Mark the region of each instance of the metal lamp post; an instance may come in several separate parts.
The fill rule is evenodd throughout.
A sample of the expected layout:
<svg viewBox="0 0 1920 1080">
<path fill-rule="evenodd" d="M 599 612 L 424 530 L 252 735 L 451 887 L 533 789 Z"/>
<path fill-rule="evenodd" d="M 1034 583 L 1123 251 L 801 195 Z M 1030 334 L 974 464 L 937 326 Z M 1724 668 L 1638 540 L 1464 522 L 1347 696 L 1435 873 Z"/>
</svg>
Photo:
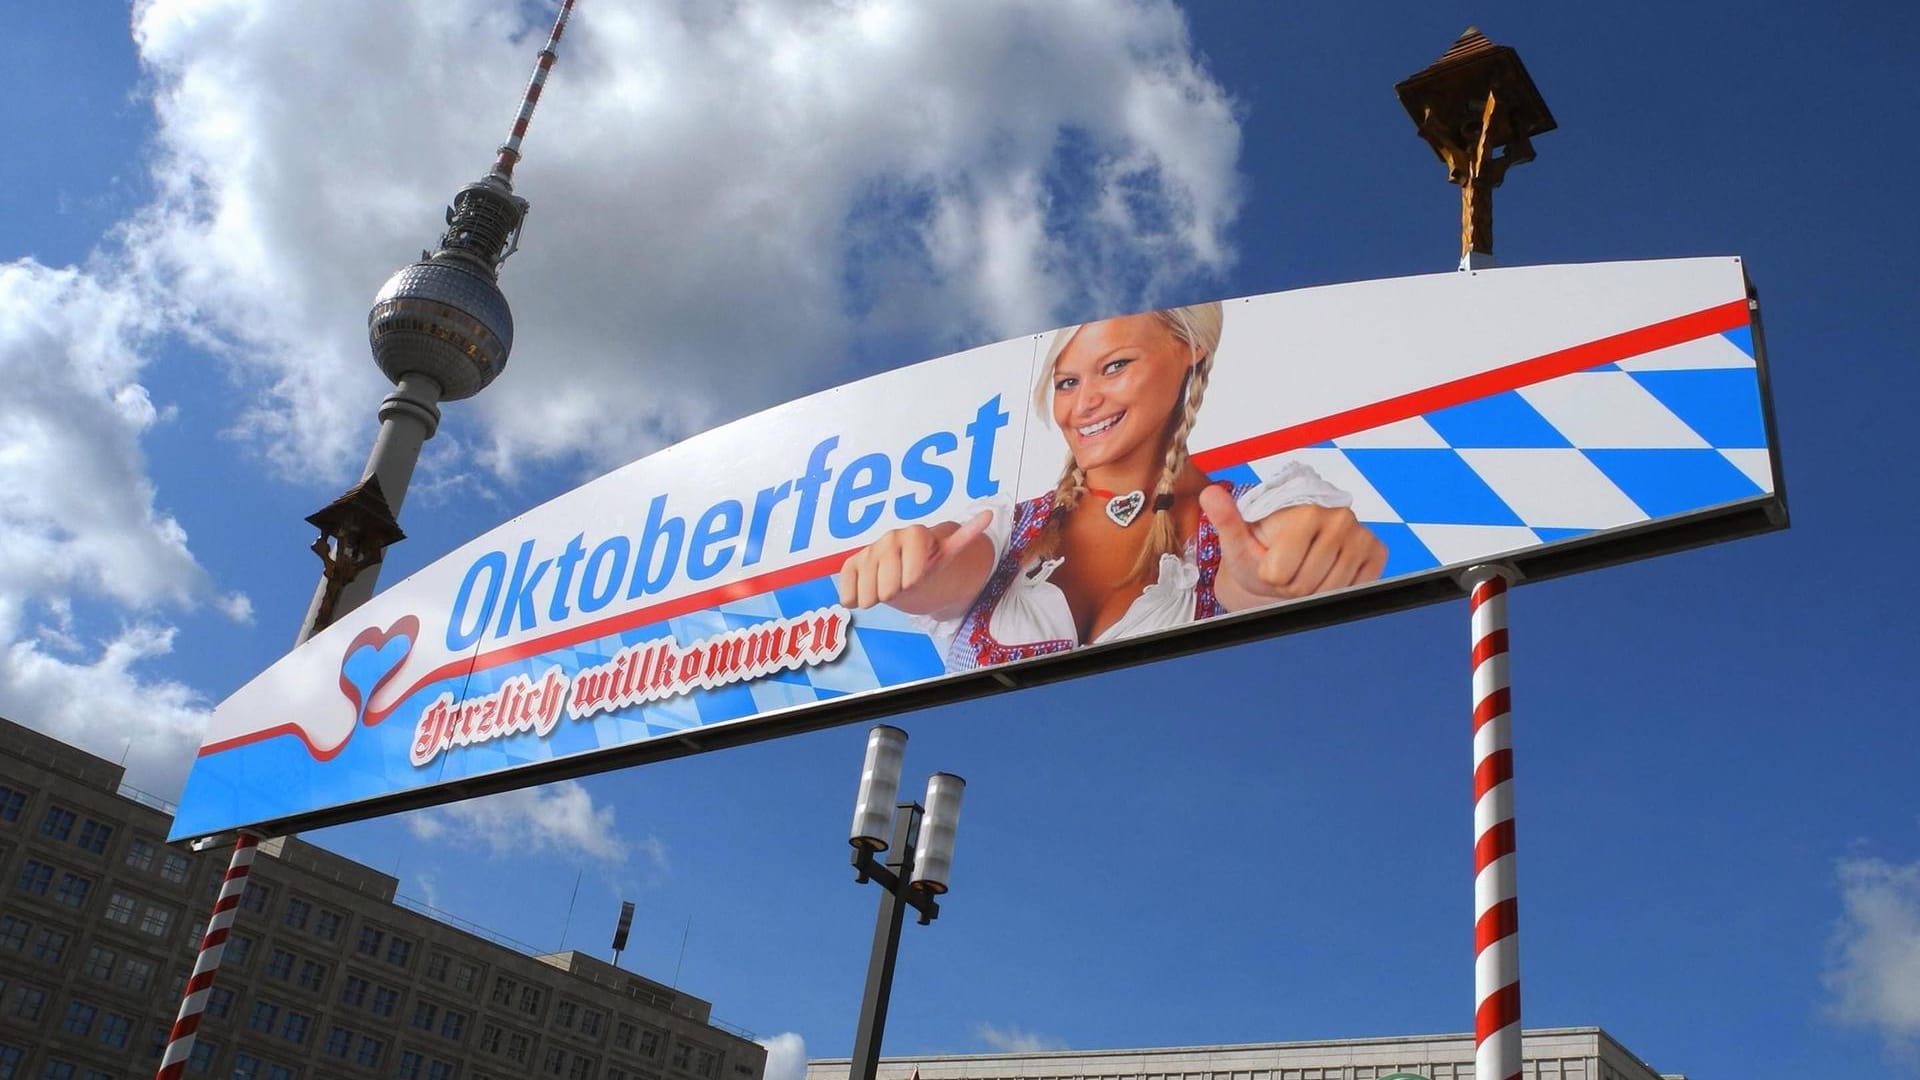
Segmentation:
<svg viewBox="0 0 1920 1080">
<path fill-rule="evenodd" d="M 897 801 L 907 734 L 899 728 L 881 724 L 870 731 L 850 837 L 857 883 L 877 882 L 886 892 L 879 903 L 871 954 L 848 1080 L 875 1080 L 905 908 L 911 904 L 923 926 L 939 916 L 937 896 L 947 891 L 964 780 L 950 773 L 933 773 L 928 780 L 924 804 Z M 884 864 L 879 857 L 890 850 L 894 853 Z"/>
</svg>

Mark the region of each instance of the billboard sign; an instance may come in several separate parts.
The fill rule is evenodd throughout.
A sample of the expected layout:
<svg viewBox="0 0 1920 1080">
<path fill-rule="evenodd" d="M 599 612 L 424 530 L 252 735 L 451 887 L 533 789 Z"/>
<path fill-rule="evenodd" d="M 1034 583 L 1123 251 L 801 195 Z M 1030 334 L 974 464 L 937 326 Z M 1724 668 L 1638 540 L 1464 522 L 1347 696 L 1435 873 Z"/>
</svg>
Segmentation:
<svg viewBox="0 0 1920 1080">
<path fill-rule="evenodd" d="M 216 708 L 174 822 L 176 839 L 247 827 L 284 832 L 825 726 L 1453 596 L 1452 570 L 1498 558 L 1543 577 L 1785 524 L 1753 304 L 1737 258 L 1468 271 L 1322 287 L 1109 319 L 969 350 L 838 387 L 736 421 L 624 466 L 505 523 L 379 594 L 263 672 Z"/>
</svg>

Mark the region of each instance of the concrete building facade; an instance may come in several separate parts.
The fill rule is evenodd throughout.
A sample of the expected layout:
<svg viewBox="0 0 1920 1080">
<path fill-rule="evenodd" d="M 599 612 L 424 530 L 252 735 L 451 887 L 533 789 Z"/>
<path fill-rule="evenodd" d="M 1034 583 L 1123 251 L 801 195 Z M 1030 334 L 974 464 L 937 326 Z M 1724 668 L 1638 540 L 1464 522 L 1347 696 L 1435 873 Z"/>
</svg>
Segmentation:
<svg viewBox="0 0 1920 1080">
<path fill-rule="evenodd" d="M 290 836 L 261 844 L 188 1072 L 237 1080 L 497 1080 L 547 1076 L 564 1080 L 763 1080 L 767 1052 L 749 1034 L 714 1021 L 709 1002 L 575 951 L 540 955 L 397 901 L 398 879 Z M 124 787 L 121 767 L 0 717 L 0 1080 L 117 1080 L 154 1074 L 225 867 L 226 853 L 191 854 L 163 845 L 172 819 L 164 803 Z"/>
<path fill-rule="evenodd" d="M 1025 1080 L 1475 1080 L 1474 1046 L 1469 1034 L 1217 1046 L 933 1056 L 883 1059 L 877 1080 Z M 1527 1029 L 1523 1036 L 1523 1080 L 1685 1080 L 1684 1076 L 1657 1073 L 1600 1028 Z M 809 1061 L 805 1080 L 848 1080 L 848 1058 Z"/>
</svg>

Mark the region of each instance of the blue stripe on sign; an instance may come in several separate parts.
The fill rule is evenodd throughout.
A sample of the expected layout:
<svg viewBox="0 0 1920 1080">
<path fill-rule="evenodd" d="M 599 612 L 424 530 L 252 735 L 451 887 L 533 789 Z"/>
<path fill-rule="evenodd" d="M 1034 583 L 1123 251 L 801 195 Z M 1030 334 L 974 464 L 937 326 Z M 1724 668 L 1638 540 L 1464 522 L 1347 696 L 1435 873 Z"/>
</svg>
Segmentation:
<svg viewBox="0 0 1920 1080">
<path fill-rule="evenodd" d="M 1250 465 L 1243 463 L 1214 471 L 1208 475 L 1210 479 L 1216 482 L 1224 482 L 1236 485 L 1244 484 L 1251 485 L 1260 483 L 1261 479 Z"/>
<path fill-rule="evenodd" d="M 1750 497 L 1762 493 L 1752 480 L 1712 449 L 1657 449 L 1653 450 L 1584 450 L 1585 455 L 1651 518 L 1659 518 Z"/>
<path fill-rule="evenodd" d="M 1632 373 L 1635 380 L 1712 446 L 1721 449 L 1763 448 L 1766 444 L 1756 370 L 1751 368 L 1650 371 Z"/>
<path fill-rule="evenodd" d="M 1424 418 L 1453 448 L 1566 448 L 1572 444 L 1517 392 L 1508 391 L 1424 414 Z"/>
<path fill-rule="evenodd" d="M 1452 449 L 1346 449 L 1343 453 L 1405 522 L 1424 524 L 1521 525 L 1525 524 L 1512 510 Z"/>
<path fill-rule="evenodd" d="M 692 696 L 702 724 L 709 724 L 751 715 L 759 711 L 748 684 L 736 683 L 713 689 L 696 691 Z"/>
<path fill-rule="evenodd" d="M 838 592 L 831 575 L 776 590 L 773 595 L 783 616 L 792 617 L 838 603 Z"/>
<path fill-rule="evenodd" d="M 1550 528 L 1538 526 L 1532 526 L 1533 530 L 1543 543 L 1551 543 L 1555 541 L 1564 540 L 1586 535 L 1595 530 L 1584 528 Z"/>
<path fill-rule="evenodd" d="M 1749 357 L 1755 357 L 1751 325 L 1736 328 L 1722 333 L 1723 338 L 1740 348 Z"/>
<path fill-rule="evenodd" d="M 1390 523 L 1366 523 L 1366 527 L 1388 548 L 1389 556 L 1382 573 L 1384 579 L 1431 569 L 1440 565 L 1439 561 L 1406 524 Z"/>
<path fill-rule="evenodd" d="M 889 686 L 944 674 L 945 667 L 940 655 L 930 639 L 924 634 L 883 629 L 856 627 L 851 634 L 862 647 L 879 686 Z"/>
</svg>

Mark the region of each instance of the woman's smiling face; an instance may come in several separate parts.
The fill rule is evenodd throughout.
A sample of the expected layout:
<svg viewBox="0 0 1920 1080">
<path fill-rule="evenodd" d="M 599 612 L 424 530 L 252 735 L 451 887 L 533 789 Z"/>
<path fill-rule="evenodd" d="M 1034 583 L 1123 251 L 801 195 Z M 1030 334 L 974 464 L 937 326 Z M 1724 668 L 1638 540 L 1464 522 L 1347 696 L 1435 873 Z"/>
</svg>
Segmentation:
<svg viewBox="0 0 1920 1080">
<path fill-rule="evenodd" d="M 1164 439 L 1193 359 L 1191 348 L 1175 336 L 1163 320 L 1151 313 L 1111 319 L 1082 326 L 1057 358 L 1052 377 L 1052 416 L 1062 431 L 1077 465 L 1087 471 L 1118 465 L 1130 470 L 1157 470 L 1165 450 Z"/>
</svg>

